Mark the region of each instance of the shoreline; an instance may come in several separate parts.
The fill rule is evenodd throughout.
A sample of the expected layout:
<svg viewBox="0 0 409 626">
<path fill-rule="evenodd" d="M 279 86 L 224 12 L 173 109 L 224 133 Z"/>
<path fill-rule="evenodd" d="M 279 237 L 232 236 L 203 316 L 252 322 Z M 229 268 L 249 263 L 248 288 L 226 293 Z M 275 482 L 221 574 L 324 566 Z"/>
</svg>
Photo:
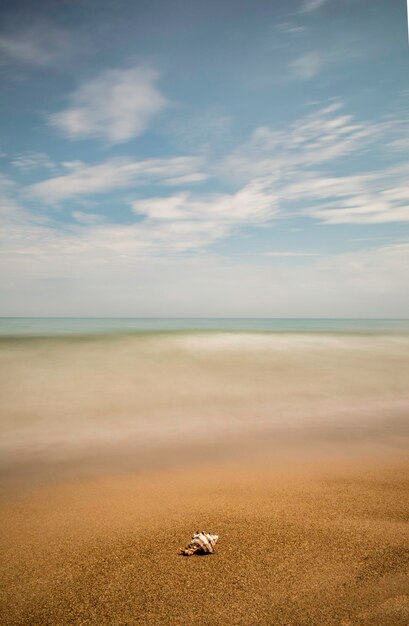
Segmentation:
<svg viewBox="0 0 409 626">
<path fill-rule="evenodd" d="M 361 458 L 404 459 L 409 445 L 409 422 L 406 411 L 402 410 L 386 417 L 356 423 L 351 418 L 349 422 L 295 424 L 292 429 L 286 426 L 244 431 L 218 432 L 217 436 L 183 437 L 178 436 L 174 440 L 164 439 L 143 440 L 138 444 L 134 441 L 102 442 L 84 447 L 67 448 L 65 453 L 58 447 L 52 455 L 51 447 L 48 452 L 18 453 L 8 459 L 4 456 L 0 464 L 0 499 L 28 491 L 33 487 L 63 483 L 70 480 L 85 479 L 116 473 L 123 474 L 131 473 L 143 475 L 158 471 L 172 471 L 205 463 L 239 463 L 267 461 L 290 463 L 297 459 L 305 459 L 307 463 L 312 459 L 317 458 L 353 461 Z"/>
<path fill-rule="evenodd" d="M 3 551 L 0 621 L 8 626 L 104 625 L 151 626 L 397 626 L 409 623 L 409 502 L 408 341 L 399 339 L 298 336 L 269 338 L 223 333 L 203 336 L 83 341 L 40 340 L 1 344 L 0 366 L 3 370 L 0 483 L 1 546 Z M 206 557 L 180 558 L 178 551 L 197 529 L 220 535 L 216 554 Z"/>
</svg>

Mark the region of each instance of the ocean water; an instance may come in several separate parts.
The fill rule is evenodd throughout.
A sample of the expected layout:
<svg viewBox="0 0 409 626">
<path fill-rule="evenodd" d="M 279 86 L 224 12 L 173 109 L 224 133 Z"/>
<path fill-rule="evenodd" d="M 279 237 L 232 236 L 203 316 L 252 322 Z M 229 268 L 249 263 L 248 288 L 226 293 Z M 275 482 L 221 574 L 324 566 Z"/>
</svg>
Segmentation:
<svg viewBox="0 0 409 626">
<path fill-rule="evenodd" d="M 3 317 L 0 320 L 0 336 L 46 336 L 84 334 L 128 333 L 188 331 L 221 331 L 272 332 L 355 333 L 381 333 L 385 332 L 400 333 L 409 333 L 409 319 L 399 319 L 305 318 L 117 318 L 95 317 Z"/>
<path fill-rule="evenodd" d="M 78 465 L 91 457 L 103 466 L 107 459 L 130 458 L 140 466 L 155 459 L 161 462 L 166 450 L 175 450 L 177 460 L 201 446 L 220 455 L 235 447 L 239 452 L 255 437 L 271 445 L 271 455 L 295 438 L 304 448 L 318 441 L 352 446 L 374 444 L 402 451 L 409 446 L 409 326 L 408 320 L 210 319 L 3 318 L 0 324 L 0 471 L 9 475 L 19 467 L 34 467 L 45 463 Z"/>
</svg>

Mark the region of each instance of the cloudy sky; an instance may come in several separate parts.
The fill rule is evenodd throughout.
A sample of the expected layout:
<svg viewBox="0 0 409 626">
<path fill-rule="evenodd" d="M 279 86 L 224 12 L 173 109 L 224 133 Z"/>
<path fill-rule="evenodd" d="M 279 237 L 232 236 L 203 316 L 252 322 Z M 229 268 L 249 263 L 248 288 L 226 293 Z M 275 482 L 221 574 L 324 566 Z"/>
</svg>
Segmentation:
<svg viewBox="0 0 409 626">
<path fill-rule="evenodd" d="M 0 17 L 1 131 L 0 141 L 1 315 L 228 316 L 330 316 L 409 317 L 409 57 L 405 0 L 31 0 L 3 0 Z"/>
</svg>

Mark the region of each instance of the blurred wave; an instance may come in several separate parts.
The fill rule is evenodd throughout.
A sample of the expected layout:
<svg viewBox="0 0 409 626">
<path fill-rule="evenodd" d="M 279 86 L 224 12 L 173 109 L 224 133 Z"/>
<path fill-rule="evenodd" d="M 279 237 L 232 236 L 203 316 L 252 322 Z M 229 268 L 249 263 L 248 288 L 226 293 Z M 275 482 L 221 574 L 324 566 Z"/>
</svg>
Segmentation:
<svg viewBox="0 0 409 626">
<path fill-rule="evenodd" d="M 335 441 L 377 439 L 379 443 L 404 447 L 408 441 L 405 426 L 409 412 L 409 334 L 274 333 L 230 332 L 181 332 L 175 333 L 154 333 L 35 338 L 3 337 L 0 341 L 1 394 L 0 445 L 1 466 L 4 470 L 20 463 L 63 462 L 86 457 L 91 454 L 127 450 L 140 459 L 168 445 L 183 449 L 203 443 L 221 448 L 254 436 L 269 437 L 277 442 L 293 436 L 306 440 L 325 438 Z"/>
</svg>

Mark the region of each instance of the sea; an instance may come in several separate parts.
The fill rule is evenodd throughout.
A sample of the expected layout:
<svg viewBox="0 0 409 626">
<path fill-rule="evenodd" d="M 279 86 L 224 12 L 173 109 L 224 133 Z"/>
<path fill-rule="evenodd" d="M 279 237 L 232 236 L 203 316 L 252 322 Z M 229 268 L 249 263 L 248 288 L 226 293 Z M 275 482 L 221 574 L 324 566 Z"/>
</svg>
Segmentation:
<svg viewBox="0 0 409 626">
<path fill-rule="evenodd" d="M 300 318 L 283 319 L 205 318 L 50 318 L 0 318 L 0 476 L 33 475 L 41 468 L 51 468 L 50 475 L 57 475 L 60 468 L 117 469 L 125 463 L 137 471 L 166 462 L 179 464 L 185 459 L 223 457 L 248 454 L 250 449 L 269 455 L 299 453 L 317 445 L 333 450 L 342 447 L 360 454 L 365 447 L 374 446 L 402 455 L 409 450 L 409 319 L 322 319 Z"/>
<path fill-rule="evenodd" d="M 124 333 L 203 331 L 293 333 L 409 333 L 409 319 L 341 318 L 170 318 L 163 317 L 153 318 L 104 317 L 0 317 L 0 336 L 45 336 L 85 334 Z"/>
</svg>

